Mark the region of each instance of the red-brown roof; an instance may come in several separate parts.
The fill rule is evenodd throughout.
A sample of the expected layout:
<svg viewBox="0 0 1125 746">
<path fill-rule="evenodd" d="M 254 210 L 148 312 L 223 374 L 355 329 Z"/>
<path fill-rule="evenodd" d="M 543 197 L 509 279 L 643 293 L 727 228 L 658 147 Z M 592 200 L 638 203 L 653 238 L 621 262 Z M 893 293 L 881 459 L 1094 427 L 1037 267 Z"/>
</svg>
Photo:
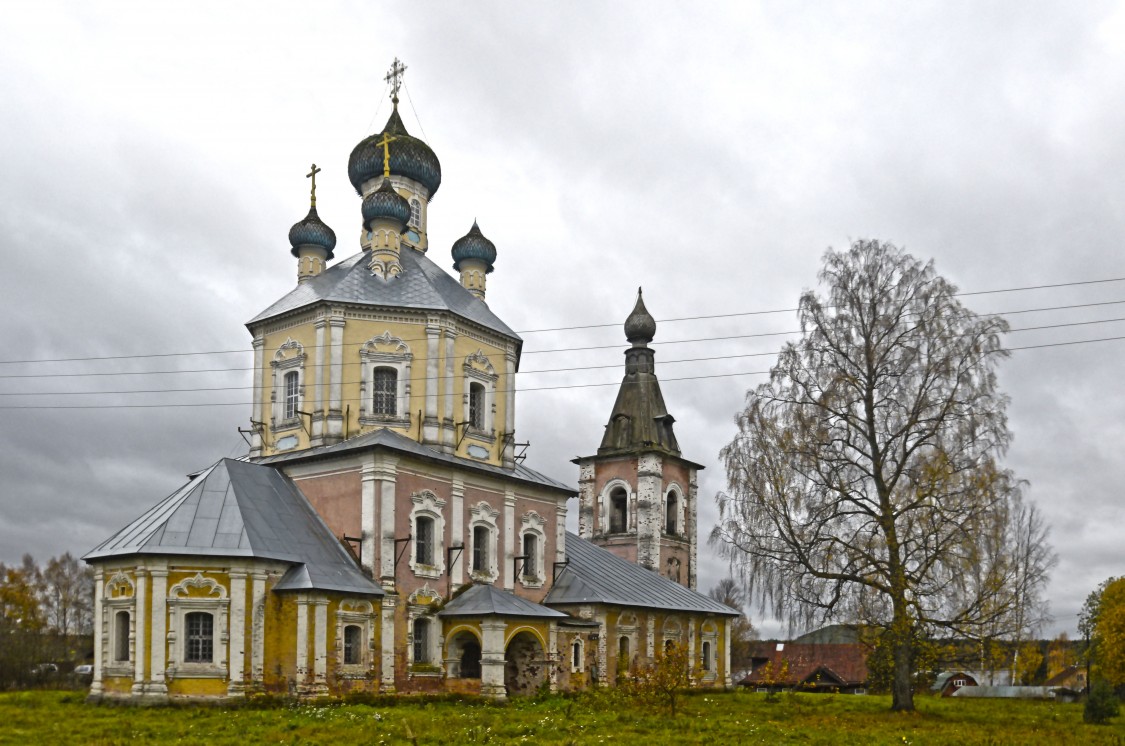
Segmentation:
<svg viewBox="0 0 1125 746">
<path fill-rule="evenodd" d="M 868 677 L 867 659 L 868 648 L 861 644 L 814 644 L 769 642 L 755 644 L 751 656 L 754 661 L 754 671 L 740 683 L 747 685 L 770 684 L 781 686 L 795 686 L 812 684 L 847 685 L 857 685 L 865 683 Z M 789 667 L 784 677 L 779 677 L 778 673 L 786 662 Z M 770 669 L 766 668 L 766 662 L 772 663 Z"/>
</svg>

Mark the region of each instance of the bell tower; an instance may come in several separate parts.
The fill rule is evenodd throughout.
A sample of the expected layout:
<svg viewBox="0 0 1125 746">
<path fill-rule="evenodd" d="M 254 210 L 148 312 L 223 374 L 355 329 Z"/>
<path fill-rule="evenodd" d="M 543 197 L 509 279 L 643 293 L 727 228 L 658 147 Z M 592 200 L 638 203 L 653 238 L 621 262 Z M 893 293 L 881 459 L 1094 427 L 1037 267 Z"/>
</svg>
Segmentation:
<svg viewBox="0 0 1125 746">
<path fill-rule="evenodd" d="M 637 563 L 695 590 L 697 580 L 697 471 L 704 467 L 683 458 L 673 430 L 674 418 L 667 411 L 655 371 L 655 352 L 649 346 L 656 333 L 656 322 L 646 309 L 640 288 L 635 306 L 624 325 L 626 339 L 631 345 L 625 352 L 625 374 L 597 454 L 573 460 L 579 467 L 579 535 L 627 560 Z"/>
</svg>

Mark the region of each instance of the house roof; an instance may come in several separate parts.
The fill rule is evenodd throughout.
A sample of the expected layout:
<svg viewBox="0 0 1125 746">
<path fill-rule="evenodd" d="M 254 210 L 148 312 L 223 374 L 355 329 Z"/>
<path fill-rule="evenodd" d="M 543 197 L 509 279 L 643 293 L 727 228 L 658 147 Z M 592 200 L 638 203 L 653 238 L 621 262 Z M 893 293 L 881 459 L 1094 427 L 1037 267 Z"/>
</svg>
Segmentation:
<svg viewBox="0 0 1125 746">
<path fill-rule="evenodd" d="M 1084 680 L 1084 676 L 1079 677 L 1085 673 L 1083 669 L 1076 665 L 1072 665 L 1065 668 L 1054 676 L 1051 677 L 1044 682 L 1044 686 L 1053 687 L 1065 686 L 1078 680 Z"/>
<path fill-rule="evenodd" d="M 543 602 L 548 604 L 598 603 L 654 608 L 676 611 L 697 612 L 738 617 L 738 611 L 641 566 L 620 558 L 608 551 L 571 533 L 566 534 L 566 556 L 569 562 L 559 575 Z"/>
<path fill-rule="evenodd" d="M 298 285 L 248 322 L 248 326 L 321 302 L 356 304 L 368 306 L 440 311 L 447 311 L 522 344 L 521 338 L 492 312 L 485 303 L 467 290 L 455 279 L 439 267 L 424 254 L 413 249 L 404 248 L 398 257 L 404 271 L 395 277 L 385 278 L 373 274 L 367 266 L 368 252 L 362 252 L 336 263 L 318 275 Z"/>
<path fill-rule="evenodd" d="M 387 428 L 380 428 L 332 445 L 277 454 L 255 460 L 260 464 L 282 464 L 333 456 L 376 447 L 382 447 L 411 454 L 429 460 L 490 474 L 507 479 L 513 479 L 564 492 L 571 496 L 577 493 L 575 489 L 518 463 L 511 469 L 496 466 L 440 452 Z"/>
<path fill-rule="evenodd" d="M 190 481 L 84 556 L 87 561 L 134 555 L 162 555 L 272 559 L 293 565 L 273 590 L 321 590 L 382 596 L 382 589 L 366 577 L 292 481 L 274 468 L 224 458 L 191 478 Z"/>
<path fill-rule="evenodd" d="M 555 610 L 519 597 L 507 591 L 488 584 L 476 584 L 452 600 L 439 612 L 437 616 L 448 617 L 507 616 L 564 619 L 567 615 Z"/>
<path fill-rule="evenodd" d="M 751 650 L 751 658 L 767 661 L 772 664 L 770 671 L 764 670 L 764 665 L 756 665 L 754 671 L 740 683 L 745 684 L 772 684 L 784 686 L 793 686 L 812 683 L 825 678 L 825 673 L 839 685 L 854 685 L 866 683 L 868 676 L 867 660 L 868 650 L 865 645 L 850 643 L 828 643 L 822 644 L 765 642 L 755 644 Z M 778 677 L 783 665 L 787 665 L 786 675 Z"/>
</svg>

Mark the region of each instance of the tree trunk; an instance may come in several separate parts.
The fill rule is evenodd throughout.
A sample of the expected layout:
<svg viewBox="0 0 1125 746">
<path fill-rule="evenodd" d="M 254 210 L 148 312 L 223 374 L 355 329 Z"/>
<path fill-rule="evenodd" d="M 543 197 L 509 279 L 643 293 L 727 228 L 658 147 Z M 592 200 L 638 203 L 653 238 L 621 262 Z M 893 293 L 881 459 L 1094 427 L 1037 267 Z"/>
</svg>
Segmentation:
<svg viewBox="0 0 1125 746">
<path fill-rule="evenodd" d="M 904 600 L 894 599 L 894 616 L 891 631 L 893 662 L 892 711 L 914 712 L 913 691 L 913 625 L 908 614 Z"/>
</svg>

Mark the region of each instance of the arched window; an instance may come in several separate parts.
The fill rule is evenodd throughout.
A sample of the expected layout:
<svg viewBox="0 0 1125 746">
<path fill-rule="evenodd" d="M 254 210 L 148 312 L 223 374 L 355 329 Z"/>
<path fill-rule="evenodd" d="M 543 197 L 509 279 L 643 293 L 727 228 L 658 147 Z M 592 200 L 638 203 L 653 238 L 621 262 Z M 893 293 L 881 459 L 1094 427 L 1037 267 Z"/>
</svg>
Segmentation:
<svg viewBox="0 0 1125 746">
<path fill-rule="evenodd" d="M 572 646 L 572 672 L 580 672 L 583 670 L 584 656 L 583 646 L 581 640 L 575 640 Z"/>
<path fill-rule="evenodd" d="M 534 577 L 538 575 L 538 536 L 532 533 L 525 533 L 523 536 L 523 554 L 525 557 L 523 567 L 523 575 L 526 577 Z"/>
<path fill-rule="evenodd" d="M 711 641 L 704 641 L 702 644 L 702 671 L 710 671 L 712 666 L 711 659 Z"/>
<path fill-rule="evenodd" d="M 421 228 L 421 202 L 416 198 L 412 198 L 410 201 L 410 209 L 411 213 L 409 221 L 409 225 L 416 228 Z"/>
<path fill-rule="evenodd" d="M 128 662 L 130 658 L 129 634 L 130 630 L 130 613 L 127 611 L 118 611 L 114 619 L 115 631 L 114 654 L 113 660 L 117 662 Z"/>
<path fill-rule="evenodd" d="M 413 622 L 413 662 L 416 664 L 425 664 L 430 662 L 430 620 L 423 618 L 416 618 Z"/>
<path fill-rule="evenodd" d="M 469 423 L 472 428 L 478 430 L 485 430 L 485 387 L 481 383 L 470 382 L 469 401 Z"/>
<path fill-rule="evenodd" d="M 186 637 L 185 662 L 196 663 L 210 663 L 213 659 L 213 618 L 210 613 L 202 612 L 192 612 L 185 615 Z"/>
<path fill-rule="evenodd" d="M 675 641 L 671 639 L 667 639 L 664 644 L 664 651 L 666 655 L 672 653 L 675 647 Z"/>
<path fill-rule="evenodd" d="M 346 625 L 344 629 L 344 664 L 353 665 L 362 663 L 362 628 L 358 625 Z"/>
<path fill-rule="evenodd" d="M 627 636 L 621 636 L 619 639 L 619 651 L 618 653 L 619 659 L 627 664 L 631 655 L 630 646 L 631 648 L 630 638 Z"/>
<path fill-rule="evenodd" d="M 397 370 L 393 368 L 383 367 L 374 368 L 373 382 L 372 413 L 376 415 L 393 416 L 397 415 Z"/>
<path fill-rule="evenodd" d="M 418 516 L 415 520 L 415 559 L 417 564 L 430 565 L 435 565 L 434 550 L 434 518 L 423 516 Z"/>
<path fill-rule="evenodd" d="M 475 572 L 487 573 L 491 571 L 490 554 L 490 532 L 488 526 L 475 526 L 473 530 L 473 540 L 472 571 Z"/>
<path fill-rule="evenodd" d="M 677 493 L 673 490 L 668 492 L 666 499 L 665 532 L 670 535 L 678 535 L 678 512 L 679 502 Z"/>
<path fill-rule="evenodd" d="M 288 420 L 296 418 L 299 408 L 299 375 L 297 371 L 290 371 L 284 375 L 284 409 L 283 411 L 284 419 Z"/>
<path fill-rule="evenodd" d="M 610 514 L 609 529 L 610 533 L 623 533 L 627 531 L 628 496 L 625 489 L 618 487 L 611 492 L 610 499 Z"/>
</svg>

